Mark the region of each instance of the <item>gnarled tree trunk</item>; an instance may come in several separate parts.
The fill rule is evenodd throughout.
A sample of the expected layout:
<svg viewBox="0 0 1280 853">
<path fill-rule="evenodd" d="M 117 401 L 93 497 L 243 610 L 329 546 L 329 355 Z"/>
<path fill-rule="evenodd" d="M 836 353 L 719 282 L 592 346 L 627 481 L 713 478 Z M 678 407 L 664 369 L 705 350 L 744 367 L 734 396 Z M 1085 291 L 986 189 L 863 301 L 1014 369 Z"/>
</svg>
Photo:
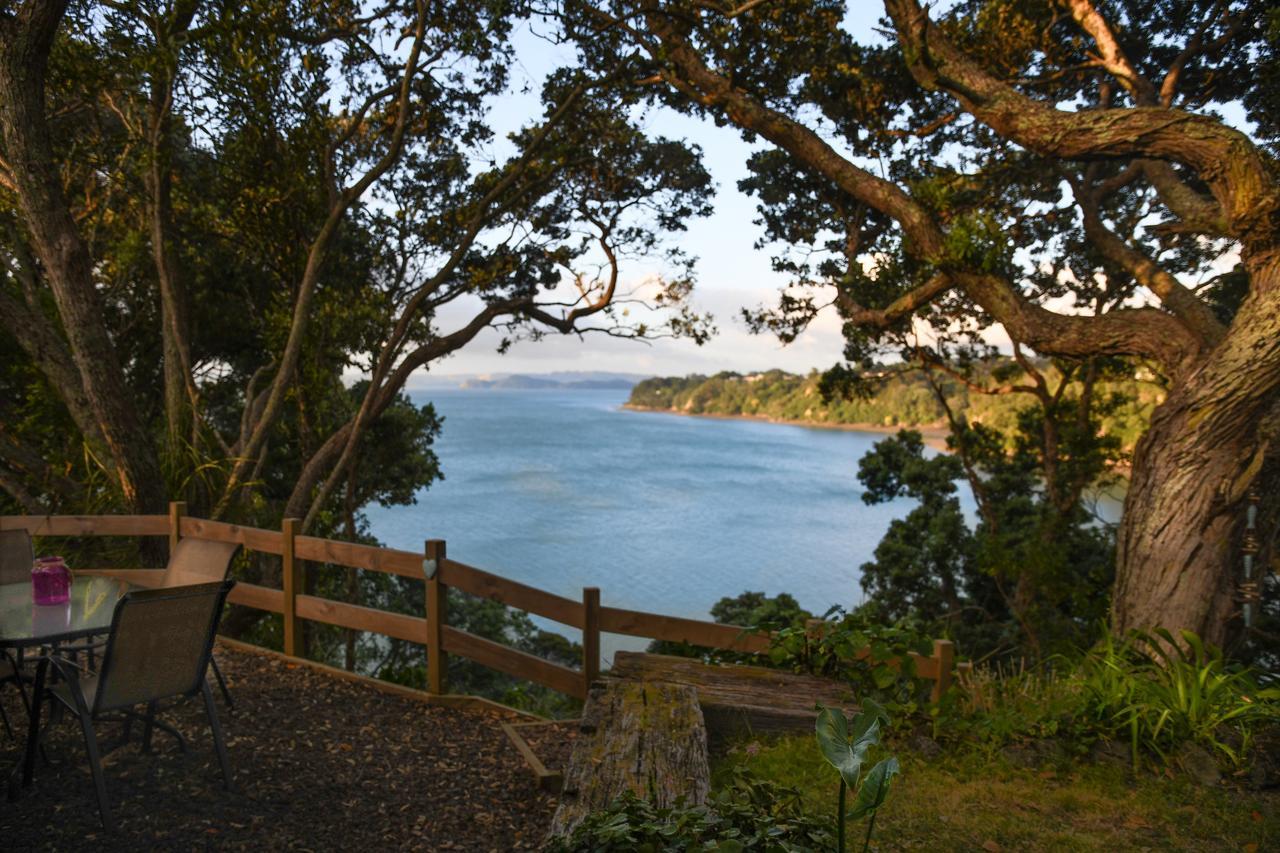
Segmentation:
<svg viewBox="0 0 1280 853">
<path fill-rule="evenodd" d="M 1224 340 L 1204 357 L 1204 362 L 1171 389 L 1167 401 L 1154 412 L 1150 428 L 1137 447 L 1118 545 L 1114 614 L 1116 629 L 1163 627 L 1192 630 L 1220 645 L 1226 636 L 1230 616 L 1238 608 L 1233 596 L 1238 549 L 1234 538 L 1243 510 L 1243 499 L 1268 457 L 1280 451 L 1274 432 L 1280 412 L 1280 252 L 1271 252 L 1249 264 L 1252 288 Z"/>
</svg>

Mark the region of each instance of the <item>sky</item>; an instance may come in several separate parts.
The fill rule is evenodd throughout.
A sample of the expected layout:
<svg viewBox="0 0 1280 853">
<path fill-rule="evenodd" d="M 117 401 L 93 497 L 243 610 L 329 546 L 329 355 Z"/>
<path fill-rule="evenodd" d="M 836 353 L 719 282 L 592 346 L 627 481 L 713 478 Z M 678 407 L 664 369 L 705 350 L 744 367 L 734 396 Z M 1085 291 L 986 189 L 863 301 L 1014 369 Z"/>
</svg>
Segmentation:
<svg viewBox="0 0 1280 853">
<path fill-rule="evenodd" d="M 582 336 L 549 335 L 538 342 L 517 342 L 504 356 L 495 352 L 502 335 L 491 329 L 451 357 L 431 366 L 432 375 L 503 373 L 538 373 L 571 370 L 588 370 L 671 375 L 780 368 L 799 373 L 830 367 L 841 359 L 843 340 L 835 311 L 824 312 L 798 340 L 784 347 L 771 334 L 750 335 L 741 317 L 741 309 L 774 303 L 787 278 L 772 271 L 769 250 L 753 247 L 761 233 L 753 201 L 737 189 L 737 181 L 747 175 L 745 162 L 752 150 L 736 130 L 665 111 L 650 114 L 645 127 L 652 133 L 686 140 L 703 148 L 703 162 L 715 182 L 714 214 L 690 222 L 688 231 L 672 241 L 697 259 L 697 283 L 691 302 L 696 310 L 713 314 L 718 333 L 702 347 L 685 340 L 629 341 L 598 334 Z M 561 61 L 569 61 L 556 48 L 529 33 L 522 33 L 517 40 L 519 67 L 517 71 L 535 92 L 543 75 Z M 861 42 L 880 39 L 873 29 L 882 11 L 879 3 L 853 2 L 845 23 Z M 496 104 L 494 115 L 531 116 L 536 110 L 533 96 L 511 96 Z M 473 305 L 457 303 L 439 315 L 440 328 L 448 330 L 468 320 Z M 632 283 L 644 280 L 655 269 L 632 267 L 629 274 Z"/>
</svg>

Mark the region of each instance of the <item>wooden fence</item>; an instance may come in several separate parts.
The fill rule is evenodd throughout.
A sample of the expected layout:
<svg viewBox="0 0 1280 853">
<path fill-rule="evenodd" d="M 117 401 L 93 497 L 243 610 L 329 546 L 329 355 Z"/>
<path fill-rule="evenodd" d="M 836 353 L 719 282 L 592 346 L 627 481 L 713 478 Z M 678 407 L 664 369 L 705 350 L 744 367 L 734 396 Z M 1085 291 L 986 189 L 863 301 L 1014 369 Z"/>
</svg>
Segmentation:
<svg viewBox="0 0 1280 853">
<path fill-rule="evenodd" d="M 285 519 L 280 532 L 190 517 L 184 503 L 171 503 L 169 515 L 61 516 L 0 516 L 0 529 L 25 529 L 35 536 L 166 536 L 172 548 L 182 536 L 236 543 L 248 549 L 282 558 L 282 589 L 240 582 L 228 597 L 232 603 L 282 615 L 284 653 L 296 656 L 300 650 L 300 619 L 382 635 L 424 645 L 426 652 L 429 693 L 444 694 L 447 655 L 457 655 L 496 670 L 582 699 L 599 673 L 601 632 L 686 643 L 715 649 L 753 653 L 768 651 L 770 634 L 746 628 L 602 605 L 599 588 L 583 588 L 581 600 L 564 597 L 468 565 L 448 557 L 444 540 L 426 540 L 423 552 L 397 550 L 298 535 L 296 519 Z M 580 670 L 566 667 L 449 625 L 446 601 L 449 587 L 582 630 L 583 663 Z M 308 561 L 403 576 L 427 583 L 422 616 L 411 616 L 305 594 L 304 573 Z M 951 685 L 955 649 L 948 640 L 936 640 L 931 656 L 913 655 L 917 676 L 935 681 L 932 694 L 935 701 Z M 145 586 L 159 582 L 161 569 L 104 569 L 94 572 L 120 577 Z"/>
</svg>

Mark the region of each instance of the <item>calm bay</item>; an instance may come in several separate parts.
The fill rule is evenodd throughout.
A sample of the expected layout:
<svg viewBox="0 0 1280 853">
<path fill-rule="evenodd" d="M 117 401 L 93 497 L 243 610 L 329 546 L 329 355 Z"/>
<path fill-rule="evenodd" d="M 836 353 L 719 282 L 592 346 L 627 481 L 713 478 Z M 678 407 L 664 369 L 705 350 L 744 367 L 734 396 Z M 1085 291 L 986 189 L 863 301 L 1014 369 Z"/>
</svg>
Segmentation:
<svg viewBox="0 0 1280 853">
<path fill-rule="evenodd" d="M 431 401 L 446 421 L 436 447 L 446 479 L 419 493 L 417 505 L 367 509 L 372 533 L 391 547 L 417 549 L 426 538 L 444 538 L 454 559 L 576 599 L 584 586 L 600 586 L 603 604 L 702 619 L 718 599 L 748 590 L 791 593 L 806 608 L 819 614 L 832 605 L 851 606 L 862 600 L 858 568 L 869 557 L 892 519 L 907 514 L 914 502 L 903 500 L 875 506 L 863 505 L 856 476 L 858 459 L 884 435 L 735 420 L 704 419 L 622 410 L 626 390 L 436 390 L 413 393 L 415 403 Z M 604 650 L 642 647 L 645 642 L 613 637 Z"/>
</svg>

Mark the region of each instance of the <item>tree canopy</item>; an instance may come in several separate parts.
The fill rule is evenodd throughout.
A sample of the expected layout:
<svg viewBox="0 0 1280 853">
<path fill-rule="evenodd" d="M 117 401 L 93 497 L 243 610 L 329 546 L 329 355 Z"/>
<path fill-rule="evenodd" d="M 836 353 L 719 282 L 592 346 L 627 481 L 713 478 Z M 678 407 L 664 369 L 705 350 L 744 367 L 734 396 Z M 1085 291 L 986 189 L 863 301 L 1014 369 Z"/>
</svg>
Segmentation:
<svg viewBox="0 0 1280 853">
<path fill-rule="evenodd" d="M 169 499 L 187 499 L 195 512 L 267 524 L 287 514 L 331 530 L 366 501 L 405 502 L 438 474 L 430 444 L 440 420 L 402 394 L 409 378 L 496 327 L 510 342 L 549 333 L 705 337 L 709 325 L 687 306 L 693 264 L 664 241 L 708 209 L 711 181 L 692 146 L 648 133 L 626 105 L 636 97 L 613 75 L 575 66 L 554 69 L 535 91 L 523 93 L 514 36 L 529 11 L 519 3 L 303 3 L 275 0 L 230 5 L 174 2 L 20 3 L 0 11 L 0 392 L 0 501 L 28 512 L 110 509 L 157 513 Z M 666 272 L 637 290 L 632 262 L 642 258 Z M 664 311 L 623 313 L 640 301 Z"/>
<path fill-rule="evenodd" d="M 794 280 L 776 306 L 747 312 L 755 326 L 791 340 L 820 310 L 837 310 L 845 325 L 847 363 L 834 375 L 849 381 L 886 349 L 923 363 L 962 371 L 989 355 L 996 327 L 1019 350 L 1081 364 L 1114 356 L 1155 371 L 1169 389 L 1137 451 L 1118 546 L 1114 618 L 1119 628 L 1159 625 L 1197 630 L 1219 641 L 1236 614 L 1231 543 L 1250 486 L 1278 493 L 1275 429 L 1280 422 L 1280 173 L 1276 161 L 1277 18 L 1260 1 L 970 0 L 938 8 L 912 0 L 885 0 L 881 39 L 860 42 L 845 25 L 844 3 L 629 0 L 576 2 L 559 6 L 591 67 L 623 73 L 654 101 L 734 127 L 758 145 L 742 187 L 758 199 L 762 246 L 774 249 L 774 266 Z"/>
</svg>

